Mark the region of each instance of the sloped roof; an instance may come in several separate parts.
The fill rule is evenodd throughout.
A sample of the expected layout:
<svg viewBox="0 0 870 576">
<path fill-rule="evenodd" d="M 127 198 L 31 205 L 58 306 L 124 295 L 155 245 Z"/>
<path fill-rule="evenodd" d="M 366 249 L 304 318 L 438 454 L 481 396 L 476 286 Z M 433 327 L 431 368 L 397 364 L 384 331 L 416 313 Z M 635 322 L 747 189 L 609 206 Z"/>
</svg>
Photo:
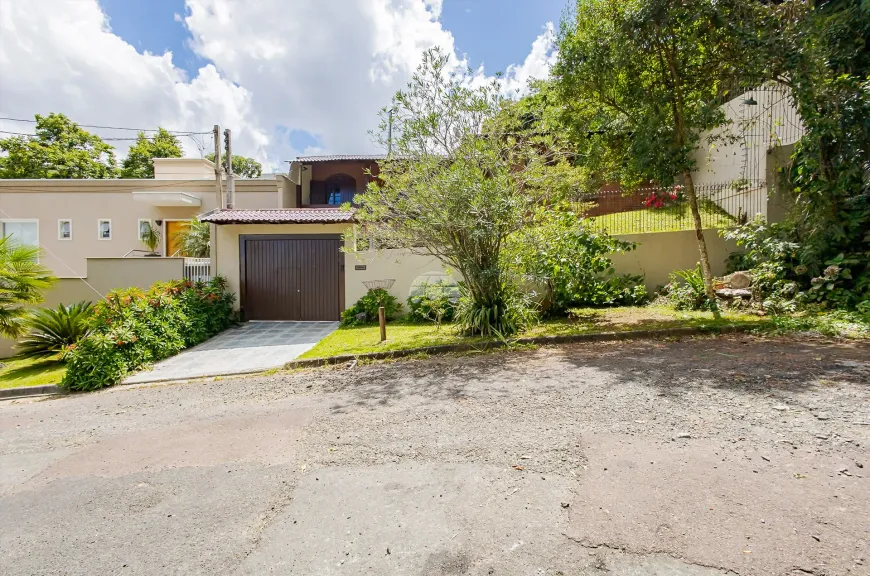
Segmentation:
<svg viewBox="0 0 870 576">
<path fill-rule="evenodd" d="M 200 217 L 200 221 L 218 224 L 246 224 L 267 223 L 271 224 L 298 223 L 348 223 L 353 221 L 354 212 L 343 210 L 339 208 L 297 208 L 293 209 L 224 209 L 214 210 L 205 214 Z"/>
<path fill-rule="evenodd" d="M 333 155 L 311 156 L 303 156 L 297 157 L 296 161 L 303 163 L 308 163 L 334 161 L 377 161 L 387 159 L 387 155 L 383 154 L 355 155 L 352 154 L 348 155 Z"/>
</svg>

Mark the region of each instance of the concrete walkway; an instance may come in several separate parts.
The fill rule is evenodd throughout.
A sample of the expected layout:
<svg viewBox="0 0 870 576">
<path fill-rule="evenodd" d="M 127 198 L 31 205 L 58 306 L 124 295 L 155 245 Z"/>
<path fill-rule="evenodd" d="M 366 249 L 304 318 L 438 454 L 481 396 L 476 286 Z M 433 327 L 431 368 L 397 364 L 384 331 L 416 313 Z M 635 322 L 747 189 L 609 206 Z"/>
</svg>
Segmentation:
<svg viewBox="0 0 870 576">
<path fill-rule="evenodd" d="M 197 346 L 156 364 L 152 370 L 143 371 L 127 378 L 124 382 L 129 384 L 255 372 L 280 367 L 309 350 L 338 327 L 338 322 L 248 322 L 236 328 L 232 328 Z"/>
</svg>

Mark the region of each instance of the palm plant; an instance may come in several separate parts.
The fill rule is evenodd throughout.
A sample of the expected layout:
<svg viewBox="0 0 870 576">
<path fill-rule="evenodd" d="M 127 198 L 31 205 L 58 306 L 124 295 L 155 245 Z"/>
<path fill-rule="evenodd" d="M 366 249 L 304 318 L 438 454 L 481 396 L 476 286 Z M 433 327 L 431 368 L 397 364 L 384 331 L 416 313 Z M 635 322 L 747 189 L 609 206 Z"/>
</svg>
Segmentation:
<svg viewBox="0 0 870 576">
<path fill-rule="evenodd" d="M 92 303 L 83 301 L 68 306 L 61 304 L 56 309 L 42 308 L 34 311 L 26 321 L 29 332 L 25 338 L 18 343 L 16 347 L 21 351 L 21 355 L 27 357 L 45 357 L 56 356 L 64 351 L 65 347 L 74 344 L 89 333 L 88 321 L 93 311 Z"/>
<path fill-rule="evenodd" d="M 152 255 L 157 254 L 157 248 L 159 247 L 161 240 L 161 235 L 159 229 L 147 222 L 147 227 L 140 232 L 141 236 L 141 240 L 149 250 Z"/>
<path fill-rule="evenodd" d="M 179 231 L 175 235 L 173 240 L 179 243 L 183 255 L 194 258 L 206 258 L 210 256 L 210 225 L 195 218 Z"/>
<path fill-rule="evenodd" d="M 51 286 L 56 280 L 48 269 L 37 262 L 40 248 L 13 243 L 10 237 L 0 238 L 0 336 L 11 339 L 19 338 L 26 330 L 25 322 L 28 312 L 26 305 L 37 304 L 43 300 L 43 291 Z"/>
</svg>

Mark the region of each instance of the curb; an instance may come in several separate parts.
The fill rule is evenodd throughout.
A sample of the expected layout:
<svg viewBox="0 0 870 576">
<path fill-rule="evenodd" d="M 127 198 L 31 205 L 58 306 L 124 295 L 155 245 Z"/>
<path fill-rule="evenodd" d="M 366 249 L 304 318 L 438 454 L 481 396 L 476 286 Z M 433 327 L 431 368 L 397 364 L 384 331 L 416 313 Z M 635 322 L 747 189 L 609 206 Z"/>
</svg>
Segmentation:
<svg viewBox="0 0 870 576">
<path fill-rule="evenodd" d="M 308 368 L 339 364 L 362 360 L 381 360 L 402 358 L 418 354 L 439 355 L 456 352 L 481 351 L 505 348 L 512 345 L 549 345 L 569 343 L 617 341 L 640 339 L 649 339 L 710 334 L 744 333 L 755 327 L 752 323 L 719 327 L 684 327 L 680 328 L 568 335 L 546 336 L 513 339 L 506 341 L 488 341 L 471 344 L 460 344 L 442 345 L 390 351 L 307 359 L 288 362 L 284 365 L 284 369 Z"/>
<path fill-rule="evenodd" d="M 0 390 L 0 400 L 7 400 L 33 396 L 52 395 L 57 395 L 68 394 L 65 390 L 59 386 L 55 385 L 44 385 L 42 386 L 37 386 L 1 389 Z"/>
</svg>

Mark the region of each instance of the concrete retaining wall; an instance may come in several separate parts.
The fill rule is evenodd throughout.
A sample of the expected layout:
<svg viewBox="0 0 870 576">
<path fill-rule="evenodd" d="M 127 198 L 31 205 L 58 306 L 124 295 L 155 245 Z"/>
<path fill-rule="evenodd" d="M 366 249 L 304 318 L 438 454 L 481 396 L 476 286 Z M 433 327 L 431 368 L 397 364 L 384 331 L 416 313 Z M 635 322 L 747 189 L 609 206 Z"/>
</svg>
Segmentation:
<svg viewBox="0 0 870 576">
<path fill-rule="evenodd" d="M 45 294 L 45 301 L 39 307 L 55 307 L 61 304 L 70 304 L 81 301 L 96 302 L 112 290 L 133 287 L 144 289 L 155 283 L 183 278 L 183 258 L 87 258 L 88 277 L 84 278 L 62 278 L 49 290 Z M 6 358 L 14 355 L 13 341 L 0 338 L 0 358 Z"/>
</svg>

